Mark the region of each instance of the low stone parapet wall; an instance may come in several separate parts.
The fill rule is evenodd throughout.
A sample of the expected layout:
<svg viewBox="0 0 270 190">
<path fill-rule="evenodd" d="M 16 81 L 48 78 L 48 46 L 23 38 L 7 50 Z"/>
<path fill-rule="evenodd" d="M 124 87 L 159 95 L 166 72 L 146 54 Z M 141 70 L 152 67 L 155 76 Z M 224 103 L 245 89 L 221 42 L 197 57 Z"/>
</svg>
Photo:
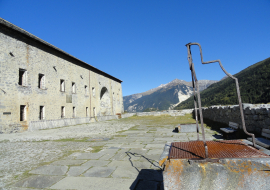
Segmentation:
<svg viewBox="0 0 270 190">
<path fill-rule="evenodd" d="M 98 121 L 104 121 L 109 120 L 118 119 L 118 116 L 116 115 L 109 115 L 107 116 L 98 116 L 94 118 L 87 117 L 83 118 L 67 118 L 55 120 L 49 120 L 31 121 L 29 124 L 28 131 L 31 131 L 45 129 L 62 127 L 66 126 L 82 124 L 87 123 Z"/>
<path fill-rule="evenodd" d="M 186 109 L 184 110 L 169 110 L 157 112 L 153 111 L 154 112 L 141 112 L 131 113 L 127 113 L 122 115 L 122 118 L 130 117 L 135 115 L 140 116 L 159 116 L 163 115 L 178 116 L 184 116 L 186 114 L 191 114 L 193 111 L 193 109 Z"/>
<path fill-rule="evenodd" d="M 67 118 L 55 120 L 49 120 L 31 121 L 29 124 L 28 131 L 31 131 L 45 129 L 62 127 L 67 126 L 80 124 L 93 122 L 98 121 L 102 121 L 118 119 L 118 115 L 109 115 L 107 116 L 97 116 L 94 118 L 87 117 L 83 118 Z M 145 112 L 129 113 L 123 114 L 122 113 L 121 118 L 126 118 L 131 117 L 135 115 L 140 116 L 156 116 L 165 115 L 178 116 L 182 116 L 188 113 L 192 113 L 193 109 L 189 109 L 187 110 L 170 110 L 159 112 Z"/>
<path fill-rule="evenodd" d="M 270 104 L 243 104 L 243 108 L 246 127 L 249 132 L 254 132 L 258 134 L 260 134 L 263 128 L 268 129 L 270 129 Z M 242 128 L 242 124 L 240 112 L 239 105 L 225 106 L 220 106 L 212 106 L 207 108 L 203 108 L 202 111 L 204 119 L 208 119 L 216 122 L 223 123 L 228 125 L 229 121 L 234 122 L 239 124 L 240 128 Z"/>
<path fill-rule="evenodd" d="M 67 118 L 55 120 L 49 120 L 31 121 L 29 124 L 28 131 L 40 130 L 43 129 L 54 128 L 67 126 L 71 125 L 75 125 L 85 123 L 89 123 L 90 121 L 90 117 L 86 117 L 84 118 Z"/>
<path fill-rule="evenodd" d="M 126 114 L 122 114 L 121 117 L 122 118 L 126 118 L 131 117 L 137 114 L 135 113 L 124 113 Z"/>
</svg>

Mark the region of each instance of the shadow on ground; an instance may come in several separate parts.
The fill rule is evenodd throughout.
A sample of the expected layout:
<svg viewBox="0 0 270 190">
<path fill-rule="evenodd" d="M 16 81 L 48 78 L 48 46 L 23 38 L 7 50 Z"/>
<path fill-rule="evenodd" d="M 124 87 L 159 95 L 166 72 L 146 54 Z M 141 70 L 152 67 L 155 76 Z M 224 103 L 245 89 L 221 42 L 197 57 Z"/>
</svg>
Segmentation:
<svg viewBox="0 0 270 190">
<path fill-rule="evenodd" d="M 130 152 L 126 152 L 126 153 L 129 157 L 129 160 L 131 164 L 139 173 L 137 177 L 130 187 L 130 190 L 164 190 L 163 179 L 163 177 L 162 173 L 163 171 L 161 167 L 159 166 L 158 162 L 152 159 L 150 159 L 141 154 L 134 153 Z M 140 170 L 136 167 L 134 165 L 131 159 L 133 158 L 130 156 L 139 157 L 140 157 L 151 163 L 153 166 L 157 168 L 158 169 L 142 169 Z"/>
<path fill-rule="evenodd" d="M 131 190 L 162 190 L 164 189 L 163 180 L 162 170 L 146 169 L 142 169 L 139 173 L 137 177 L 130 187 Z"/>
</svg>

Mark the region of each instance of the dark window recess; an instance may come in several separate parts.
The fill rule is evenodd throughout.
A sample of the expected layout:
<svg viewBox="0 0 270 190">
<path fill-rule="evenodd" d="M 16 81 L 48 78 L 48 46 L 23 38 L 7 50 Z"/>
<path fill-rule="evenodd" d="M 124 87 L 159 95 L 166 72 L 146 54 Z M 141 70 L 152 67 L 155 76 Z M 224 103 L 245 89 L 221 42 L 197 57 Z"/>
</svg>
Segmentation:
<svg viewBox="0 0 270 190">
<path fill-rule="evenodd" d="M 24 86 L 26 85 L 26 70 L 22 69 L 19 69 L 19 80 L 18 84 Z"/>
<path fill-rule="evenodd" d="M 61 108 L 61 118 L 64 118 L 65 116 L 65 107 L 63 105 Z"/>
<path fill-rule="evenodd" d="M 76 117 L 76 109 L 77 108 L 73 107 L 73 117 Z"/>
<path fill-rule="evenodd" d="M 39 117 L 40 120 L 44 120 L 45 116 L 45 110 L 44 106 L 40 106 L 40 110 Z"/>
<path fill-rule="evenodd" d="M 44 74 L 39 74 L 38 81 L 38 88 L 45 89 L 45 78 Z"/>
<path fill-rule="evenodd" d="M 26 119 L 26 106 L 24 105 L 20 105 L 20 121 L 25 121 Z"/>
<path fill-rule="evenodd" d="M 60 91 L 64 92 L 65 90 L 65 81 L 61 79 L 60 82 Z"/>
</svg>

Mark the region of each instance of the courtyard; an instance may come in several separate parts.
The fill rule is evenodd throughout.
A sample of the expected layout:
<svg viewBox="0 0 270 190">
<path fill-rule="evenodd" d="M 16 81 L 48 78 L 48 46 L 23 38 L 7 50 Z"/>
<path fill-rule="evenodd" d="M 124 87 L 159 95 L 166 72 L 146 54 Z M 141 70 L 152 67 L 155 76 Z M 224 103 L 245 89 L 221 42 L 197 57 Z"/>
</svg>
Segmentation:
<svg viewBox="0 0 270 190">
<path fill-rule="evenodd" d="M 182 142 L 196 140 L 197 138 L 196 133 L 177 133 L 173 132 L 174 128 L 180 123 L 196 123 L 189 113 L 188 115 L 175 117 L 165 115 L 161 116 L 147 116 L 143 117 L 135 116 L 128 118 L 59 128 L 13 134 L 0 134 L 0 188 L 5 189 L 23 190 L 30 189 L 112 189 L 163 189 L 162 169 L 158 163 L 166 142 Z M 213 140 L 221 137 L 217 132 L 206 127 L 206 140 Z"/>
</svg>

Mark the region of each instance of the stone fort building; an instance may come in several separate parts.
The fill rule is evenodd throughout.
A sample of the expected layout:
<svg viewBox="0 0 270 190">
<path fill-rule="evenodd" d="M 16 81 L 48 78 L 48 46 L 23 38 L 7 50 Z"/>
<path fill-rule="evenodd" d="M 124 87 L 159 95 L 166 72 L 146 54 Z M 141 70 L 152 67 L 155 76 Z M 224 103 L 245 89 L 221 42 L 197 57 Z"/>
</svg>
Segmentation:
<svg viewBox="0 0 270 190">
<path fill-rule="evenodd" d="M 0 18 L 0 133 L 9 133 L 27 130 L 34 130 L 54 127 L 58 127 L 114 118 L 123 112 L 123 103 L 121 82 L 122 81 L 80 60 L 20 28 Z"/>
</svg>

